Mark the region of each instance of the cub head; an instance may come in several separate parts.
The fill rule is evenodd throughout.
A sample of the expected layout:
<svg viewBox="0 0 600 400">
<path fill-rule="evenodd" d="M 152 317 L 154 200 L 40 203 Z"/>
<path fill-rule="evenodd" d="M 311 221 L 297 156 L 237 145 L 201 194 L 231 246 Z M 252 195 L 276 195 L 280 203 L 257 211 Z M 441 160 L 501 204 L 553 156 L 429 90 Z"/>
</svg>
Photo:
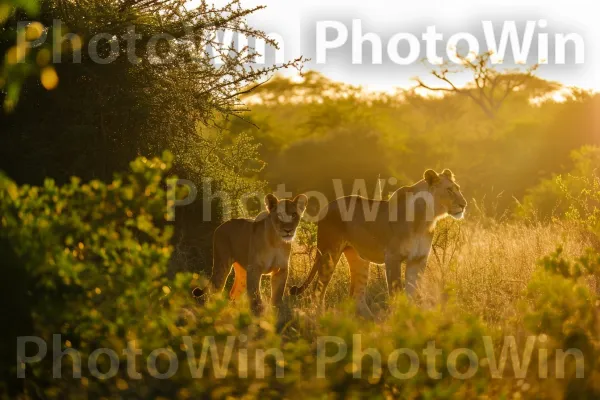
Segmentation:
<svg viewBox="0 0 600 400">
<path fill-rule="evenodd" d="M 438 216 L 446 214 L 456 219 L 463 219 L 467 203 L 457 183 L 456 183 L 454 175 L 449 169 L 444 169 L 440 174 L 430 169 L 424 172 L 424 179 L 429 186 L 429 192 L 433 194 L 435 205 L 435 214 Z"/>
<path fill-rule="evenodd" d="M 269 218 L 272 223 L 275 230 L 284 242 L 290 242 L 294 239 L 297 227 L 306 208 L 308 199 L 304 194 L 297 195 L 293 200 L 285 199 L 279 200 L 274 194 L 268 194 L 265 198 L 265 204 L 269 214 Z"/>
</svg>

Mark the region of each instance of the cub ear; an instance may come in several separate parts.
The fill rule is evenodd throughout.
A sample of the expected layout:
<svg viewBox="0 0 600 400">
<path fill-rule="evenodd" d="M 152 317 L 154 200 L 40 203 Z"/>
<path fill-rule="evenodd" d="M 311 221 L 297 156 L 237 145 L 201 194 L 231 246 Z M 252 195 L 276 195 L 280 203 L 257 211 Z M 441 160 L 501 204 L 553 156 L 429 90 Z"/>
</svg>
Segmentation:
<svg viewBox="0 0 600 400">
<path fill-rule="evenodd" d="M 442 172 L 442 175 L 446 176 L 449 179 L 453 181 L 455 180 L 454 175 L 452 171 L 448 169 L 444 169 Z"/>
<path fill-rule="evenodd" d="M 277 206 L 278 202 L 278 200 L 276 196 L 270 193 L 271 194 L 266 195 L 265 199 L 264 200 L 266 208 L 269 212 L 273 211 Z"/>
<path fill-rule="evenodd" d="M 438 173 L 431 169 L 429 169 L 425 171 L 423 176 L 424 176 L 425 181 L 430 185 L 434 184 L 435 183 L 440 179 Z"/>
<path fill-rule="evenodd" d="M 301 195 L 296 196 L 293 201 L 297 206 L 298 212 L 301 216 L 303 214 L 306 208 L 308 200 L 307 196 L 303 194 L 299 194 Z"/>
</svg>

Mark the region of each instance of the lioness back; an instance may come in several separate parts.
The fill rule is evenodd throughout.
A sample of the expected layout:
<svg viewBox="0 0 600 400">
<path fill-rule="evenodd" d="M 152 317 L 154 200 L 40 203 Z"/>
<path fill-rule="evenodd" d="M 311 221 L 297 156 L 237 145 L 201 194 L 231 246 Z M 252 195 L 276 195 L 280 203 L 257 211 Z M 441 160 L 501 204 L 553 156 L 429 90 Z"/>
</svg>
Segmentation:
<svg viewBox="0 0 600 400">
<path fill-rule="evenodd" d="M 340 257 L 344 255 L 350 268 L 351 284 L 350 292 L 356 299 L 359 312 L 364 315 L 371 315 L 365 300 L 365 291 L 370 263 L 386 264 L 386 277 L 390 294 L 402 286 L 402 263 L 406 263 L 405 273 L 406 291 L 410 298 L 414 296 L 418 280 L 426 266 L 433 238 L 433 233 L 437 221 L 447 217 L 463 219 L 467 203 L 451 171 L 445 168 L 440 174 L 428 168 L 423 175 L 423 179 L 412 185 L 399 188 L 386 200 L 367 199 L 357 196 L 348 196 L 340 198 L 329 204 L 320 216 L 317 233 L 317 250 L 313 266 L 305 282 L 300 287 L 292 287 L 290 292 L 294 295 L 300 294 L 306 290 L 313 279 L 317 277 L 314 294 L 318 304 L 323 304 L 325 291 Z"/>
<path fill-rule="evenodd" d="M 388 202 L 365 198 L 353 195 L 339 198 L 329 203 L 322 213 L 318 226 L 318 240 L 323 245 L 335 245 L 342 249 L 349 243 L 360 243 L 357 250 L 363 257 L 382 263 L 383 248 L 388 240 L 389 230 L 386 216 L 387 212 Z"/>
</svg>

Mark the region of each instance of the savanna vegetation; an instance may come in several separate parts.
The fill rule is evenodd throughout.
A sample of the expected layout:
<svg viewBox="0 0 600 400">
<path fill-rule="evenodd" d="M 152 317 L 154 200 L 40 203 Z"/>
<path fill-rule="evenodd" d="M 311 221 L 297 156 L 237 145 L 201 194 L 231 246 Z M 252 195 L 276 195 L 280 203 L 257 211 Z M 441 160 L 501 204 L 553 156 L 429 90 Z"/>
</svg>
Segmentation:
<svg viewBox="0 0 600 400">
<path fill-rule="evenodd" d="M 600 397 L 600 316 L 598 308 L 600 265 L 600 95 L 541 79 L 531 70 L 505 71 L 490 68 L 485 54 L 464 67 L 474 74 L 470 86 L 454 87 L 452 74 L 443 67 L 433 72 L 439 86 L 416 80 L 414 89 L 374 94 L 307 70 L 299 80 L 276 74 L 280 68 L 301 66 L 303 59 L 264 69 L 248 68 L 254 54 L 221 49 L 224 64 L 215 65 L 212 52 L 199 59 L 190 56 L 190 48 L 205 50 L 214 32 L 227 28 L 275 44 L 245 23 L 245 17 L 259 9 L 243 9 L 236 0 L 220 8 L 201 1 L 199 8 L 187 9 L 180 0 L 39 1 L 0 0 L 0 102 L 0 233 L 2 320 L 0 351 L 0 395 L 4 398 L 406 398 L 410 399 L 469 398 L 594 399 Z M 202 200 L 177 209 L 175 222 L 166 222 L 167 180 L 176 176 L 196 183 L 199 191 L 224 192 L 236 201 L 253 192 L 267 193 L 283 183 L 290 192 L 320 191 L 331 200 L 337 195 L 331 179 L 339 179 L 346 194 L 351 192 L 357 179 L 364 179 L 368 196 L 381 196 L 419 179 L 426 168 L 451 168 L 469 202 L 466 220 L 440 222 L 417 302 L 388 295 L 384 267 L 372 265 L 367 302 L 376 315 L 374 322 L 357 318 L 348 299 L 349 274 L 343 259 L 326 294 L 327 310 L 318 310 L 308 297 L 289 298 L 283 312 L 253 316 L 245 299 L 233 305 L 217 295 L 201 306 L 189 293 L 211 273 L 211 231 L 226 218 L 259 212 L 260 202 L 251 203 L 249 210 L 212 201 L 210 221 L 204 221 Z M 135 25 L 143 45 L 155 34 L 169 32 L 175 39 L 163 42 L 157 63 L 140 52 L 134 64 L 124 54 L 103 66 L 83 51 L 81 63 L 50 61 L 55 51 L 66 60 L 73 58 L 73 46 L 16 49 L 17 34 L 35 40 L 52 28 L 54 18 L 64 21 L 60 34 L 77 33 L 86 49 L 93 34 L 105 31 L 111 39 L 97 43 L 100 57 L 112 57 L 114 41 L 124 50 L 127 26 Z M 301 283 L 314 260 L 316 232 L 314 224 L 304 222 L 295 242 L 289 285 Z M 212 336 L 222 362 L 227 348 L 233 348 L 230 363 L 195 374 L 187 360 L 201 358 L 202 347 Z M 48 355 L 38 362 L 16 363 L 17 337 L 36 336 L 48 343 Z M 319 377 L 317 350 L 333 355 L 339 346 L 321 340 L 331 335 L 347 343 L 347 353 L 326 366 L 324 379 Z M 353 349 L 372 348 L 398 368 L 375 369 L 371 357 L 353 358 Z M 435 374 L 427 368 L 427 356 L 422 352 L 432 340 L 440 351 Z M 393 355 L 397 348 L 415 349 L 418 369 L 410 372 L 410 357 Z M 66 355 L 56 367 L 51 352 L 79 350 L 81 363 Z M 529 356 L 529 368 L 518 369 L 507 346 L 513 340 L 520 361 Z M 468 356 L 451 357 L 454 349 L 469 348 L 479 360 L 474 372 Z M 116 372 L 109 356 L 94 353 L 101 347 L 117 352 Z M 179 368 L 167 379 L 156 378 L 173 367 L 168 357 L 179 359 Z M 39 22 L 18 32 L 15 22 L 25 18 Z M 558 350 L 580 349 L 584 362 L 572 355 L 562 357 Z M 90 373 L 88 360 L 95 359 L 102 376 Z M 260 350 L 273 349 L 260 369 Z M 130 356 L 138 359 L 134 373 L 128 369 Z M 32 355 L 39 349 L 32 343 L 25 354 Z"/>
</svg>

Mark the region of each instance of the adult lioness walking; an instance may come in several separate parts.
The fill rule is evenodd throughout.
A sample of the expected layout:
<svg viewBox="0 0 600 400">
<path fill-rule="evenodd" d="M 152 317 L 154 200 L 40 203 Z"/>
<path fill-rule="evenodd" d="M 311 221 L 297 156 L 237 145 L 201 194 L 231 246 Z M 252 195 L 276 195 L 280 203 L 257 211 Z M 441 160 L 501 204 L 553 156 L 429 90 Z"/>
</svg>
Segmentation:
<svg viewBox="0 0 600 400">
<path fill-rule="evenodd" d="M 306 290 L 313 279 L 318 273 L 318 281 L 315 287 L 315 296 L 319 303 L 323 303 L 326 287 L 343 252 L 350 266 L 350 293 L 356 300 L 358 313 L 370 317 L 371 313 L 365 301 L 365 294 L 370 262 L 381 264 L 385 263 L 387 283 L 390 294 L 401 286 L 401 263 L 406 260 L 406 291 L 409 296 L 414 296 L 419 277 L 424 270 L 430 252 L 434 229 L 437 221 L 449 215 L 456 219 L 463 218 L 467 203 L 459 188 L 451 171 L 446 169 L 440 174 L 428 169 L 424 174 L 424 179 L 410 186 L 400 188 L 387 200 L 376 200 L 355 196 L 342 197 L 332 202 L 321 212 L 318 224 L 316 259 L 307 279 L 301 287 L 291 287 L 291 295 L 300 294 Z"/>
<path fill-rule="evenodd" d="M 235 281 L 230 293 L 230 299 L 235 300 L 247 289 L 253 310 L 258 313 L 263 307 L 260 297 L 260 283 L 263 275 L 271 274 L 271 303 L 276 306 L 281 304 L 287 280 L 291 247 L 300 219 L 306 208 L 308 198 L 302 194 L 291 200 L 285 199 L 279 200 L 272 193 L 265 197 L 266 209 L 253 220 L 245 219 L 232 219 L 219 226 L 215 231 L 213 239 L 213 268 L 209 290 L 214 292 L 223 290 L 227 278 L 233 266 L 235 273 Z M 193 292 L 194 296 L 201 297 L 206 291 L 196 287 Z"/>
</svg>

